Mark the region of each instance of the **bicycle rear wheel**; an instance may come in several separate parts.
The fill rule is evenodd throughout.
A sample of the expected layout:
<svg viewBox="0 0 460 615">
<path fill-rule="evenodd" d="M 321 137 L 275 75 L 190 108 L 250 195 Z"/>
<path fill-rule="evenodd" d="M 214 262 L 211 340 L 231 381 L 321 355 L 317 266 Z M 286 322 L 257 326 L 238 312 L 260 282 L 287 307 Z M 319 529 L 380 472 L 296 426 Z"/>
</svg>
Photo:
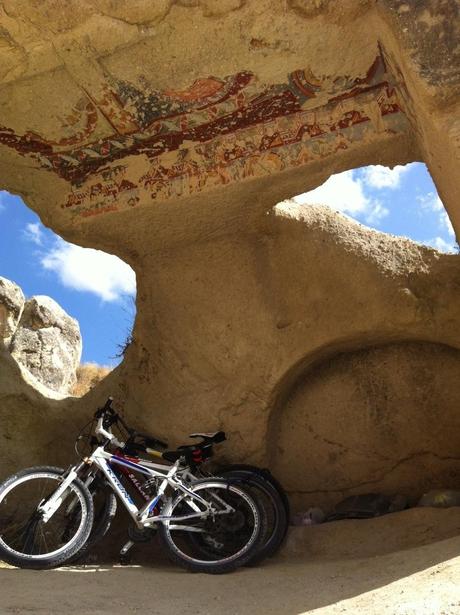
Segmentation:
<svg viewBox="0 0 460 615">
<path fill-rule="evenodd" d="M 71 563 L 84 562 L 87 557 L 89 552 L 103 540 L 109 531 L 117 511 L 117 499 L 114 493 L 109 486 L 105 484 L 103 480 L 99 477 L 88 487 L 93 501 L 94 517 L 91 532 L 88 539 L 80 550 L 71 559 Z"/>
<path fill-rule="evenodd" d="M 176 563 L 192 571 L 219 574 L 229 572 L 248 562 L 260 546 L 260 539 L 263 528 L 263 519 L 257 503 L 253 497 L 240 486 L 221 479 L 205 479 L 193 483 L 189 489 L 206 500 L 212 507 L 212 514 L 205 517 L 185 520 L 168 520 L 160 524 L 158 533 L 161 541 L 167 549 L 170 558 Z M 203 513 L 207 507 L 181 492 L 180 495 L 166 505 L 161 514 L 178 518 L 197 513 L 197 506 Z M 201 537 L 208 548 L 197 548 L 197 541 Z"/>
<path fill-rule="evenodd" d="M 59 488 L 63 479 L 64 469 L 46 466 L 26 469 L 8 478 L 0 487 L 0 558 L 12 565 L 24 568 L 45 569 L 59 566 L 70 560 L 84 545 L 90 533 L 93 521 L 93 503 L 89 491 L 79 479 L 75 479 L 64 493 L 58 508 L 46 523 L 38 508 Z"/>
<path fill-rule="evenodd" d="M 229 472 L 235 471 L 244 472 L 248 475 L 255 475 L 271 484 L 273 488 L 277 491 L 285 509 L 287 521 L 289 521 L 291 514 L 289 500 L 286 493 L 281 484 L 273 475 L 269 469 L 246 464 L 230 464 L 225 466 L 220 467 L 215 474 L 221 475 L 225 475 Z M 287 533 L 288 525 L 287 523 L 285 534 Z"/>
<path fill-rule="evenodd" d="M 288 520 L 285 507 L 277 489 L 273 487 L 272 483 L 265 480 L 256 473 L 230 469 L 228 469 L 218 474 L 234 484 L 239 485 L 248 491 L 257 501 L 261 510 L 265 517 L 266 521 L 265 529 L 262 535 L 260 546 L 258 550 L 246 565 L 254 565 L 260 562 L 267 557 L 271 557 L 277 552 L 284 541 L 288 526 Z"/>
</svg>

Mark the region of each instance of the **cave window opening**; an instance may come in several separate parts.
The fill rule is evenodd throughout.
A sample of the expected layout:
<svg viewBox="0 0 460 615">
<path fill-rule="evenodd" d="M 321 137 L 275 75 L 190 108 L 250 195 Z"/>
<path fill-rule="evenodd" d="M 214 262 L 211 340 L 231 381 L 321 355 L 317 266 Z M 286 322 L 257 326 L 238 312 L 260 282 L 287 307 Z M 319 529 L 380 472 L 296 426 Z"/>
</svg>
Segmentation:
<svg viewBox="0 0 460 615">
<path fill-rule="evenodd" d="M 443 253 L 459 253 L 459 248 L 451 222 L 425 164 L 415 162 L 404 165 L 398 165 L 393 168 L 377 165 L 363 167 L 332 175 L 325 183 L 311 191 L 296 196 L 292 199 L 298 204 L 305 205 L 323 204 L 348 216 L 367 226 L 383 232 L 397 236 L 403 236 L 419 243 L 427 245 Z"/>
<path fill-rule="evenodd" d="M 63 395 L 81 396 L 101 380 L 119 364 L 130 341 L 135 314 L 136 280 L 134 272 L 129 265 L 117 257 L 98 250 L 83 248 L 65 241 L 42 224 L 38 216 L 26 206 L 20 197 L 0 190 L 0 333 L 6 346 L 23 369 L 29 361 L 26 374 L 32 373 L 31 384 L 45 384 L 45 388 Z M 74 365 L 74 374 L 62 380 L 55 373 L 55 381 L 46 382 L 48 376 L 36 377 L 40 366 L 36 366 L 32 355 L 22 361 L 21 352 L 27 354 L 27 335 L 35 345 L 46 342 L 36 340 L 26 329 L 43 326 L 47 328 L 47 322 L 37 325 L 26 321 L 34 317 L 22 310 L 22 316 L 16 321 L 9 310 L 7 292 L 1 278 L 5 279 L 21 289 L 30 311 L 48 305 L 41 297 L 49 297 L 78 323 L 82 344 L 81 358 Z M 77 356 L 78 352 L 50 350 L 50 361 L 58 371 L 60 363 L 68 370 L 67 355 Z M 79 343 L 70 335 L 62 343 L 76 349 Z M 54 343 L 50 329 L 43 335 L 50 335 L 50 344 Z M 38 303 L 30 300 L 34 297 L 39 297 Z"/>
</svg>

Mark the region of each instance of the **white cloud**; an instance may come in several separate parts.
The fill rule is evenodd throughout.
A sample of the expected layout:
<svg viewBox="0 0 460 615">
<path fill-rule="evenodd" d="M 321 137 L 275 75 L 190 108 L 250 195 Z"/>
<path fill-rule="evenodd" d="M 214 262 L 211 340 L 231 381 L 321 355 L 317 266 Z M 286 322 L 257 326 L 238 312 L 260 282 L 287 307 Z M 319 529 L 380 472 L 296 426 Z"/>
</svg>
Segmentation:
<svg viewBox="0 0 460 615">
<path fill-rule="evenodd" d="M 42 232 L 40 223 L 28 223 L 23 231 L 24 237 L 29 241 L 38 245 L 42 245 Z"/>
<path fill-rule="evenodd" d="M 117 301 L 125 295 L 134 295 L 136 291 L 136 281 L 134 272 L 131 267 L 117 257 L 98 250 L 82 248 L 66 242 L 60 238 L 50 238 L 44 232 L 44 227 L 39 223 L 28 223 L 23 230 L 23 234 L 26 239 L 40 247 L 38 254 L 41 265 L 47 270 L 54 272 L 63 285 L 74 290 L 94 293 L 105 301 Z"/>
<path fill-rule="evenodd" d="M 371 207 L 367 214 L 365 215 L 365 219 L 368 224 L 378 225 L 383 218 L 389 215 L 390 211 L 380 203 L 377 200 Z"/>
<path fill-rule="evenodd" d="M 331 176 L 324 184 L 313 190 L 294 197 L 295 201 L 300 204 L 325 204 L 344 213 L 357 214 L 367 210 L 369 205 L 368 200 L 363 191 L 361 182 L 353 177 L 353 171 L 347 171 L 342 173 Z"/>
<path fill-rule="evenodd" d="M 51 249 L 41 257 L 41 263 L 45 269 L 55 272 L 63 285 L 74 290 L 94 293 L 106 301 L 116 301 L 124 295 L 134 295 L 136 290 L 136 281 L 134 272 L 130 266 L 117 257 L 95 249 L 82 248 L 59 239 Z"/>
<path fill-rule="evenodd" d="M 393 169 L 380 165 L 371 165 L 364 168 L 361 173 L 364 183 L 373 188 L 380 189 L 384 188 L 395 189 L 400 186 L 402 175 L 408 171 L 411 165 L 396 165 Z"/>
<path fill-rule="evenodd" d="M 457 253 L 457 246 L 452 242 L 445 241 L 442 237 L 439 236 L 432 239 L 422 242 L 424 244 L 434 248 L 440 252 L 447 253 Z"/>
<path fill-rule="evenodd" d="M 430 211 L 440 211 L 444 210 L 443 204 L 439 196 L 434 192 L 429 192 L 426 194 L 417 196 L 417 200 L 421 205 L 423 209 Z"/>
<path fill-rule="evenodd" d="M 5 204 L 3 202 L 3 195 L 8 194 L 4 191 L 1 191 L 0 189 L 0 212 L 4 211 L 6 208 Z"/>
<path fill-rule="evenodd" d="M 439 196 L 434 192 L 430 192 L 424 195 L 419 195 L 417 198 L 423 209 L 439 214 L 439 227 L 451 237 L 455 239 L 455 232 L 446 210 Z"/>
<path fill-rule="evenodd" d="M 444 211 L 440 213 L 440 223 L 442 228 L 447 232 L 450 237 L 455 238 L 455 232 L 451 222 L 448 215 L 446 211 Z"/>
<path fill-rule="evenodd" d="M 379 200 L 369 197 L 365 194 L 363 180 L 357 175 L 355 171 L 352 170 L 333 175 L 323 184 L 317 188 L 313 190 L 294 197 L 295 201 L 300 204 L 324 204 L 343 213 L 349 214 L 354 217 L 362 217 L 368 224 L 376 224 L 389 213 L 389 210 L 383 206 Z"/>
</svg>

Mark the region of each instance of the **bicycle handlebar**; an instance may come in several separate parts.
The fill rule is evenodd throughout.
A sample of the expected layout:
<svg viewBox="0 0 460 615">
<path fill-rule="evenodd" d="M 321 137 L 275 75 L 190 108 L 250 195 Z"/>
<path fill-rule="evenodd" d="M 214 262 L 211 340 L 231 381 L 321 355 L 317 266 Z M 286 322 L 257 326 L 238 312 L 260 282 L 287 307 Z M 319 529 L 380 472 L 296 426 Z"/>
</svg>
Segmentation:
<svg viewBox="0 0 460 615">
<path fill-rule="evenodd" d="M 94 417 L 98 419 L 95 431 L 96 435 L 102 436 L 102 437 L 118 446 L 124 446 L 124 443 L 119 441 L 111 431 L 111 425 L 117 422 L 120 418 L 112 407 L 113 398 L 109 396 L 104 406 L 95 412 Z"/>
<path fill-rule="evenodd" d="M 132 444 L 136 438 L 143 440 L 143 445 L 147 448 L 157 448 L 168 449 L 168 444 L 147 434 L 136 431 L 128 426 L 124 420 L 112 407 L 113 398 L 109 397 L 103 407 L 98 409 L 94 416 L 98 421 L 96 429 L 96 433 L 103 436 L 107 439 L 123 448 L 127 443 L 122 443 L 117 440 L 110 430 L 111 425 L 119 422 L 129 435 L 128 443 Z"/>
<path fill-rule="evenodd" d="M 111 405 L 113 401 L 113 397 L 108 397 L 108 398 L 105 404 L 102 408 L 98 408 L 95 413 L 94 416 L 96 418 L 100 418 L 102 417 L 108 412 L 115 414 L 115 413 Z"/>
</svg>

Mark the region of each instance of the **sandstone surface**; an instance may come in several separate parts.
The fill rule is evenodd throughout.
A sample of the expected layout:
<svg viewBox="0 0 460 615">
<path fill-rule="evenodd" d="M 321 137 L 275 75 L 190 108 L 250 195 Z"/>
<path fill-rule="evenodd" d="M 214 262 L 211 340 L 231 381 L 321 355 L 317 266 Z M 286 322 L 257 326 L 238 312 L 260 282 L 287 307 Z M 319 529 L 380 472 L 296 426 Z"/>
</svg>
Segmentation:
<svg viewBox="0 0 460 615">
<path fill-rule="evenodd" d="M 402 492 L 415 501 L 431 487 L 454 488 L 460 479 L 458 417 L 460 361 L 460 329 L 458 325 L 458 305 L 460 298 L 460 259 L 402 239 L 372 231 L 324 207 L 301 206 L 284 201 L 265 217 L 258 228 L 249 228 L 148 256 L 138 274 L 138 312 L 133 338 L 122 364 L 82 400 L 55 402 L 46 426 L 54 424 L 51 415 L 61 421 L 58 432 L 40 431 L 39 421 L 34 431 L 40 462 L 67 463 L 77 423 L 83 424 L 92 410 L 111 392 L 122 404 L 129 423 L 168 439 L 172 445 L 186 441 L 188 434 L 199 429 L 225 429 L 230 440 L 219 448 L 222 459 L 269 465 L 286 486 L 296 511 L 317 504 L 327 509 L 347 495 L 371 491 Z M 48 413 L 45 399 L 31 420 L 9 393 L 2 404 L 4 430 L 18 431 Z M 41 447 L 50 439 L 62 439 L 58 448 Z"/>
<path fill-rule="evenodd" d="M 224 458 L 270 465 L 286 485 L 297 509 L 316 503 L 326 507 L 343 496 L 364 490 L 401 491 L 416 499 L 429 486 L 447 488 L 459 485 L 458 385 L 460 340 L 460 260 L 403 239 L 372 232 L 324 208 L 300 207 L 284 200 L 321 184 L 330 174 L 368 164 L 426 163 L 456 231 L 460 233 L 459 180 L 459 5 L 455 0 L 287 0 L 106 1 L 57 3 L 52 0 L 5 0 L 0 5 L 0 187 L 21 195 L 47 225 L 77 244 L 116 253 L 135 269 L 138 282 L 137 316 L 131 344 L 121 365 L 82 400 L 47 401 L 28 386 L 3 354 L 0 375 L 0 437 L 4 439 L 1 473 L 36 462 L 67 463 L 73 434 L 110 392 L 122 402 L 129 422 L 178 443 L 198 429 L 226 429 L 230 439 L 222 448 Z M 18 444 L 26 433 L 35 433 L 26 460 Z"/>
<path fill-rule="evenodd" d="M 20 286 L 7 279 L 0 276 L 0 340 L 18 363 L 25 378 L 46 395 L 54 396 L 53 392 L 67 395 L 76 381 L 76 371 L 79 366 L 82 348 L 82 341 L 78 322 L 67 314 L 54 300 L 46 296 L 35 296 L 26 300 Z"/>
<path fill-rule="evenodd" d="M 135 557 L 135 565 L 123 567 L 108 565 L 75 566 L 37 573 L 29 570 L 17 570 L 0 566 L 0 581 L 2 585 L 0 608 L 5 612 L 31 612 L 43 615 L 61 615 L 63 603 L 69 615 L 112 615 L 114 606 L 107 601 L 107 596 L 120 594 L 119 605 L 126 610 L 142 612 L 152 599 L 151 578 L 155 577 L 155 605 L 157 612 L 167 615 L 195 615 L 198 602 L 200 610 L 208 615 L 218 615 L 224 611 L 241 615 L 276 615 L 280 613 L 317 615 L 457 615 L 459 606 L 458 579 L 460 565 L 459 508 L 447 510 L 419 509 L 363 521 L 345 521 L 308 528 L 294 528 L 282 553 L 261 566 L 250 567 L 236 574 L 219 576 L 181 574 L 179 591 L 177 585 L 178 571 L 165 561 L 164 554 L 153 551 L 151 543 L 138 546 L 144 558 Z M 132 589 L 128 602 L 121 594 L 126 585 Z"/>
</svg>

